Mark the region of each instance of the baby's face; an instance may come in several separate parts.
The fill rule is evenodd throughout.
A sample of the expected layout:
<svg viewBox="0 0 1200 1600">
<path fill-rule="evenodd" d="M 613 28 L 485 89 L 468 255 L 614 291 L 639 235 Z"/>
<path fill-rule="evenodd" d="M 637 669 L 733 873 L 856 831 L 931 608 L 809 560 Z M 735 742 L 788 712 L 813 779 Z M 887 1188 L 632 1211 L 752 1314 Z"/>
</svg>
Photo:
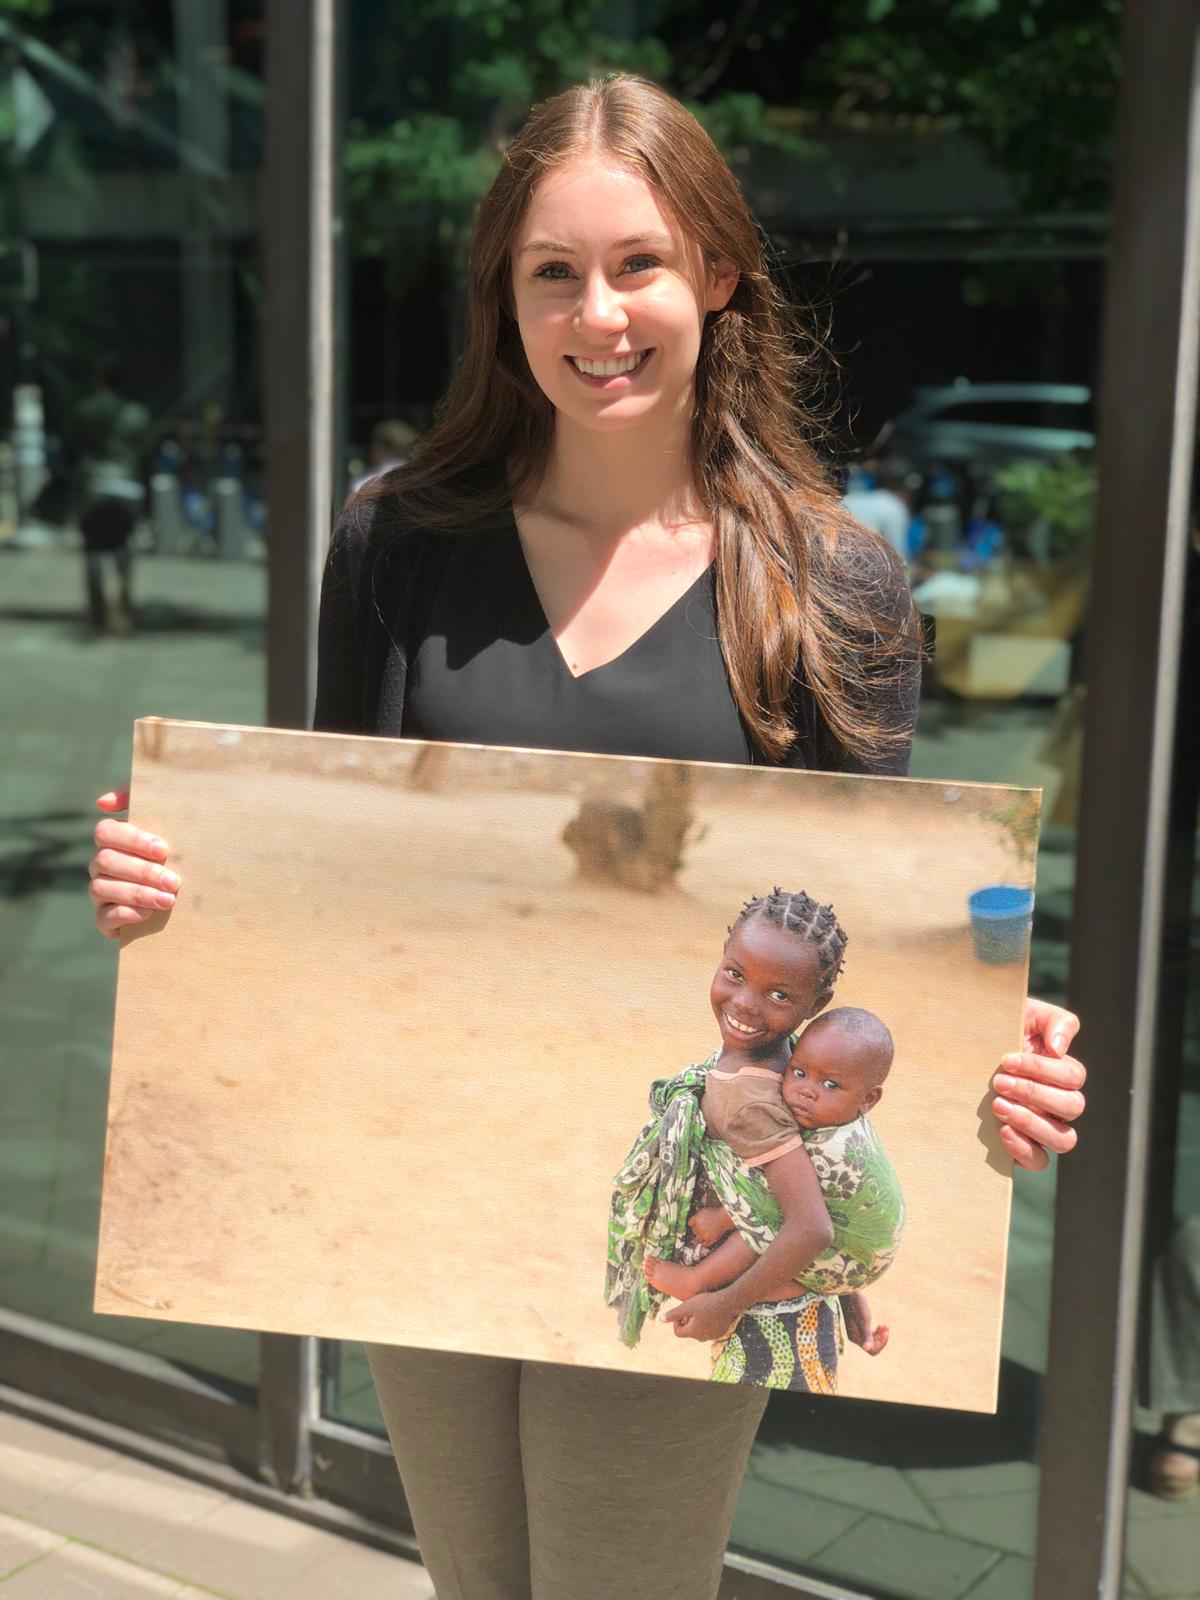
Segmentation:
<svg viewBox="0 0 1200 1600">
<path fill-rule="evenodd" d="M 881 1098 L 879 1051 L 831 1028 L 813 1028 L 800 1038 L 782 1078 L 782 1093 L 785 1104 L 800 1127 L 813 1129 L 844 1125 L 871 1109 Z"/>
<path fill-rule="evenodd" d="M 821 988 L 819 955 L 815 947 L 792 932 L 757 917 L 737 926 L 726 942 L 721 963 L 712 980 L 710 998 L 725 1050 L 764 1056 L 777 1049 L 782 1041 L 816 1010 Z"/>
</svg>

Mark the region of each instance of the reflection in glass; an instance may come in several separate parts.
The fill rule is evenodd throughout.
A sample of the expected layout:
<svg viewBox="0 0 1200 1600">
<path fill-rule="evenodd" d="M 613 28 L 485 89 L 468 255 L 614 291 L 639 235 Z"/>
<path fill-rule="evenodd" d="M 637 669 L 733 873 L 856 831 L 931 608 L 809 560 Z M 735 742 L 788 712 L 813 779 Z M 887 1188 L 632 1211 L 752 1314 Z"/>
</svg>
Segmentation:
<svg viewBox="0 0 1200 1600">
<path fill-rule="evenodd" d="M 0 240 L 0 650 L 8 692 L 0 710 L 0 1009 L 5 1019 L 0 1207 L 0 1305 L 140 1348 L 240 1384 L 257 1381 L 256 1334 L 92 1315 L 91 1296 L 103 1147 L 115 950 L 95 933 L 85 891 L 96 795 L 128 773 L 131 720 L 143 713 L 256 723 L 263 719 L 261 429 L 257 388 L 258 254 L 256 200 L 261 161 L 261 5 L 204 0 L 112 5 L 0 6 Z"/>
<path fill-rule="evenodd" d="M 373 1383 L 362 1346 L 354 1341 L 321 1340 L 320 1415 L 382 1435 L 385 1430 Z"/>
<path fill-rule="evenodd" d="M 1200 1600 L 1200 855 L 1196 832 L 1200 760 L 1187 690 L 1200 668 L 1200 544 L 1195 513 L 1181 676 L 1182 688 L 1174 806 L 1156 1048 L 1158 1126 L 1152 1150 L 1147 1224 L 1148 1298 L 1144 1320 L 1142 1395 L 1147 1405 L 1136 1412 L 1128 1498 L 1126 1574 L 1146 1594 Z"/>
<path fill-rule="evenodd" d="M 1050 1001 L 1064 998 L 1073 887 L 1082 697 L 1079 645 L 1087 620 L 1096 381 L 1118 5 L 1100 0 L 1070 37 L 1012 25 L 1009 8 L 975 7 L 969 30 L 947 28 L 944 6 L 915 0 L 899 29 L 890 4 L 759 5 L 731 20 L 709 6 L 539 7 L 555 26 L 531 31 L 525 14 L 458 10 L 453 20 L 397 0 L 351 0 L 346 177 L 349 235 L 347 482 L 367 470 L 373 430 L 395 418 L 422 430 L 461 349 L 464 253 L 473 208 L 506 136 L 533 102 L 597 65 L 642 69 L 696 104 L 740 177 L 794 300 L 811 307 L 842 366 L 842 407 L 814 392 L 813 411 L 830 410 L 850 504 L 904 555 L 920 605 L 938 628 L 911 769 L 916 776 L 1042 786 L 1046 794 L 1030 988 Z M 1037 1421 L 1047 1333 L 1054 1177 L 1016 1177 L 999 1417 L 992 1419 L 779 1395 L 772 1402 L 739 1504 L 734 1541 L 749 1554 L 886 1594 L 1015 1597 L 1030 1593 L 1037 1485 Z M 326 1348 L 324 1404 L 328 1414 L 380 1426 L 358 1349 Z M 1004 102 L 1002 117 L 977 92 L 985 78 Z M 1064 97 L 1064 51 L 1081 94 Z"/>
</svg>

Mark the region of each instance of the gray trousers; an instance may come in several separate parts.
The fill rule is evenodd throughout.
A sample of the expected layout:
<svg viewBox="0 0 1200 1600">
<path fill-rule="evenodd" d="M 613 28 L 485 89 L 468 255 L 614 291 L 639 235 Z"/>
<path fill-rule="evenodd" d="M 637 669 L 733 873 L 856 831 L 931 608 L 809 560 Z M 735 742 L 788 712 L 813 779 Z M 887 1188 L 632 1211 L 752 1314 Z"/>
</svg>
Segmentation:
<svg viewBox="0 0 1200 1600">
<path fill-rule="evenodd" d="M 741 1476 L 767 1399 L 765 1390 L 368 1344 L 368 1358 L 424 1561 L 442 1600 L 714 1600 Z"/>
</svg>

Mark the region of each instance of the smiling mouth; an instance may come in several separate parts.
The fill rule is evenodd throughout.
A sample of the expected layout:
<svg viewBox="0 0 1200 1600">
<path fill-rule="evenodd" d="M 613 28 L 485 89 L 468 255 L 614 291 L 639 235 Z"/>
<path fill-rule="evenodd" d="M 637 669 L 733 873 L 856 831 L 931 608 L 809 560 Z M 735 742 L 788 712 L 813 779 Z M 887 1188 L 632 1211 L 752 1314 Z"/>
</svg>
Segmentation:
<svg viewBox="0 0 1200 1600">
<path fill-rule="evenodd" d="M 630 377 L 642 367 L 653 353 L 653 346 L 643 351 L 600 360 L 568 355 L 565 359 L 581 376 L 603 380 L 621 376 Z"/>
<path fill-rule="evenodd" d="M 739 1022 L 728 1013 L 723 1011 L 722 1016 L 725 1022 L 734 1033 L 742 1037 L 749 1038 L 756 1037 L 764 1031 L 760 1028 L 749 1027 Z"/>
</svg>

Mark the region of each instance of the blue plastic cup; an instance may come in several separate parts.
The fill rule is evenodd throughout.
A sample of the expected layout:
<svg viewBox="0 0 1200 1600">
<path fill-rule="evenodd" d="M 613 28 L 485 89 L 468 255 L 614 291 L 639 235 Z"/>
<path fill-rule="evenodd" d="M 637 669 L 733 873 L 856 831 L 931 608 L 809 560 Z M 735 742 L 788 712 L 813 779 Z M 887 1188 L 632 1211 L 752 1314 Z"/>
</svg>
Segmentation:
<svg viewBox="0 0 1200 1600">
<path fill-rule="evenodd" d="M 1002 885 L 981 888 L 970 895 L 968 900 L 975 954 L 980 961 L 990 964 L 1008 964 L 1023 960 L 1027 952 L 1031 930 L 1034 890 Z"/>
</svg>

